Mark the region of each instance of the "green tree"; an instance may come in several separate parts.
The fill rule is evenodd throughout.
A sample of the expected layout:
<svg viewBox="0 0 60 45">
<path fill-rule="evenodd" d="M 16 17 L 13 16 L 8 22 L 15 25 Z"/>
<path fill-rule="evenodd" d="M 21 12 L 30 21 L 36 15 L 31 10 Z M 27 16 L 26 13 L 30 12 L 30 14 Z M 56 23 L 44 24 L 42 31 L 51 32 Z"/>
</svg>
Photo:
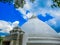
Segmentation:
<svg viewBox="0 0 60 45">
<path fill-rule="evenodd" d="M 21 7 L 22 9 L 25 3 L 25 0 L 16 0 L 14 4 L 15 7 L 17 8 Z"/>
<path fill-rule="evenodd" d="M 14 0 L 15 1 L 14 4 L 15 7 L 17 8 L 21 7 L 22 9 L 25 3 L 25 0 Z M 8 1 L 9 4 L 14 2 L 13 1 L 13 0 L 0 0 L 0 2 L 7 3 Z"/>
<path fill-rule="evenodd" d="M 29 0 L 33 3 L 35 0 Z"/>
<path fill-rule="evenodd" d="M 2 45 L 3 36 L 2 38 L 0 35 L 0 45 Z"/>
<path fill-rule="evenodd" d="M 0 35 L 0 43 L 3 39 Z"/>
<path fill-rule="evenodd" d="M 56 7 L 60 7 L 60 0 L 52 0 L 53 2 L 54 3 L 50 6 L 53 8 Z"/>
</svg>

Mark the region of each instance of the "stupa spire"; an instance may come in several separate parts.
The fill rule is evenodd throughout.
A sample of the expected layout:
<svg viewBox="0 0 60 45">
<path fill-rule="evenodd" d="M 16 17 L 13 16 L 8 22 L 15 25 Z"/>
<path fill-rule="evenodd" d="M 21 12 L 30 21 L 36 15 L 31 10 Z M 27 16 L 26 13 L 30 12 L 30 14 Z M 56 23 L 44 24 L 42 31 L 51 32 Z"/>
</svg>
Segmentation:
<svg viewBox="0 0 60 45">
<path fill-rule="evenodd" d="M 32 19 L 38 17 L 36 15 L 33 15 L 28 19 Z"/>
</svg>

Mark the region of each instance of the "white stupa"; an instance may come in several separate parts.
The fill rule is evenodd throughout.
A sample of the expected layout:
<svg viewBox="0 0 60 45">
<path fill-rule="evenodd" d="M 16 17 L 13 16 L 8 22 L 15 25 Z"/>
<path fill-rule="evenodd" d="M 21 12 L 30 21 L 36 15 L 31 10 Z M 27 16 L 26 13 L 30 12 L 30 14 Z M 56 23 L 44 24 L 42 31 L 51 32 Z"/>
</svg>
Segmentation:
<svg viewBox="0 0 60 45">
<path fill-rule="evenodd" d="M 24 34 L 27 34 L 27 36 L 25 36 L 24 41 L 26 41 L 22 44 L 25 45 L 26 42 L 26 45 L 58 45 L 56 44 L 60 45 L 60 38 L 53 28 L 52 28 L 47 24 L 40 20 L 35 16 L 32 16 L 23 26 L 22 24 L 22 28 L 21 26 L 22 30 L 26 33 Z"/>
</svg>

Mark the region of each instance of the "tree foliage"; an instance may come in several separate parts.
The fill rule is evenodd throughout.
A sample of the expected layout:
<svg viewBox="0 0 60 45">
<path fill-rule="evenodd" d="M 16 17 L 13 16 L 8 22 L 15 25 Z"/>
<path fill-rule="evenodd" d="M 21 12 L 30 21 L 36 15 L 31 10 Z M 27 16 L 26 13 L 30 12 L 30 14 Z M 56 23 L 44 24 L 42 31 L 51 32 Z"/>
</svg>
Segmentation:
<svg viewBox="0 0 60 45">
<path fill-rule="evenodd" d="M 33 3 L 35 0 L 29 0 Z"/>
<path fill-rule="evenodd" d="M 4 38 L 0 36 L 0 43 L 3 39 Z"/>
<path fill-rule="evenodd" d="M 5 2 L 11 3 L 14 1 L 12 0 L 0 0 L 0 2 L 7 3 Z"/>
<path fill-rule="evenodd" d="M 16 8 L 21 7 L 22 9 L 25 3 L 25 0 L 16 0 L 14 4 L 14 5 Z"/>
<path fill-rule="evenodd" d="M 22 9 L 25 3 L 25 0 L 14 0 L 15 1 L 14 4 L 15 7 L 17 8 L 21 7 Z M 0 2 L 6 3 L 10 3 L 8 4 L 13 3 L 13 0 L 1 0 L 0 0 Z"/>
<path fill-rule="evenodd" d="M 17 8 L 21 7 L 22 9 L 25 3 L 26 3 L 25 0 L 14 0 L 15 1 L 14 4 L 15 7 Z M 53 8 L 56 7 L 60 7 L 60 0 L 52 0 L 53 2 L 54 3 L 50 6 Z M 8 1 L 9 4 L 14 2 L 13 1 L 13 0 L 0 0 L 0 2 L 7 3 Z M 29 0 L 33 3 L 35 0 Z"/>
<path fill-rule="evenodd" d="M 53 2 L 54 3 L 50 6 L 53 8 L 56 7 L 60 7 L 60 0 L 52 0 Z"/>
</svg>

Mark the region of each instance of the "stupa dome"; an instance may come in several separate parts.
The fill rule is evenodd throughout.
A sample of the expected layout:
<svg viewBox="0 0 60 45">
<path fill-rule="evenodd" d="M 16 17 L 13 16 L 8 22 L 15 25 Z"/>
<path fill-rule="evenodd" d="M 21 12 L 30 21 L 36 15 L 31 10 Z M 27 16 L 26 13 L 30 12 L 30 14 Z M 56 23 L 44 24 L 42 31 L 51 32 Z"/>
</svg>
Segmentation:
<svg viewBox="0 0 60 45">
<path fill-rule="evenodd" d="M 44 22 L 40 20 L 36 17 L 34 17 L 30 18 L 24 25 L 21 26 L 23 27 L 21 27 L 24 32 L 30 36 L 36 37 L 37 35 L 37 37 L 42 36 L 46 37 L 45 36 L 51 37 L 50 36 L 54 37 L 52 36 L 57 37 L 58 36 L 56 31 L 47 24 Z"/>
</svg>

